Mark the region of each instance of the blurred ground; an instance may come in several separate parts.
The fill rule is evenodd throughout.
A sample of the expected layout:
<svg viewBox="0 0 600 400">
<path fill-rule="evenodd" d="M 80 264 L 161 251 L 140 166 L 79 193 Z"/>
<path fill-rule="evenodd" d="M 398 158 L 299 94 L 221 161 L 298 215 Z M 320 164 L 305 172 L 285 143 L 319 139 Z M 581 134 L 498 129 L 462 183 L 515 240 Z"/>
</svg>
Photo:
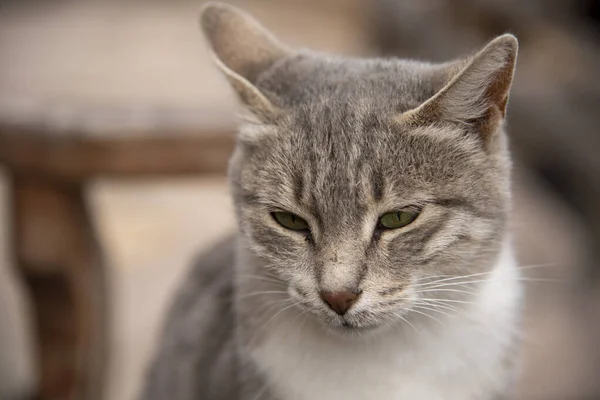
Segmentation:
<svg viewBox="0 0 600 400">
<path fill-rule="evenodd" d="M 122 1 L 69 1 L 22 6 L 22 2 L 0 3 L 0 100 L 25 104 L 39 97 L 58 104 L 92 102 L 146 106 L 164 105 L 215 109 L 221 116 L 234 112 L 231 95 L 211 64 L 195 24 L 199 3 L 195 1 L 150 2 Z M 96 181 L 88 193 L 107 258 L 111 288 L 111 353 L 106 400 L 128 400 L 134 397 L 170 295 L 193 255 L 232 229 L 234 224 L 225 182 L 221 178 L 156 181 Z M 516 189 L 514 222 L 516 244 L 523 265 L 548 265 L 527 270 L 531 278 L 559 278 L 559 283 L 528 283 L 524 369 L 518 400 L 574 400 L 595 399 L 592 394 L 600 374 L 594 363 L 598 340 L 594 335 L 600 326 L 599 295 L 582 303 L 578 298 L 581 256 L 585 240 L 579 217 L 535 180 L 523 167 L 515 172 Z M 356 1 L 282 1 L 275 7 L 267 0 L 233 1 L 253 13 L 288 43 L 337 53 L 361 55 L 373 53 L 362 30 L 364 20 Z M 0 400 L 33 385 L 26 302 L 8 261 L 6 223 L 1 224 L 0 254 Z M 7 221 L 5 198 L 0 196 L 0 221 Z M 0 182 L 0 195 L 5 186 Z"/>
</svg>

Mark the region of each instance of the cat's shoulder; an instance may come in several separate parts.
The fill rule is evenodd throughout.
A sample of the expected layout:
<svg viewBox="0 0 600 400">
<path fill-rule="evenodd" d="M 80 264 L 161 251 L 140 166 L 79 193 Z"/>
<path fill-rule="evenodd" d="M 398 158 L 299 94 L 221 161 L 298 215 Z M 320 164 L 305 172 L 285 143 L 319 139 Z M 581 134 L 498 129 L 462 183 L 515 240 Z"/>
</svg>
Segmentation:
<svg viewBox="0 0 600 400">
<path fill-rule="evenodd" d="M 185 280 L 190 280 L 205 285 L 213 285 L 225 282 L 229 282 L 232 274 L 235 257 L 235 235 L 231 235 L 222 239 L 218 242 L 198 254 L 193 261 L 191 270 Z"/>
<path fill-rule="evenodd" d="M 234 323 L 232 307 L 234 248 L 234 238 L 230 237 L 221 241 L 199 255 L 177 289 L 169 309 L 159 341 L 157 350 L 150 368 L 147 373 L 146 383 L 140 399 L 147 400 L 169 399 L 186 400 L 197 398 L 202 393 L 206 399 L 234 399 L 236 387 L 230 383 L 235 375 L 236 363 L 233 342 Z M 213 380 L 212 371 L 218 371 L 218 378 Z"/>
<path fill-rule="evenodd" d="M 223 315 L 231 315 L 233 284 L 233 267 L 235 256 L 235 237 L 227 237 L 196 256 L 190 270 L 183 277 L 182 281 L 177 289 L 169 311 L 166 330 L 188 332 L 188 329 L 198 329 L 202 326 L 210 324 L 212 319 L 224 321 Z"/>
</svg>

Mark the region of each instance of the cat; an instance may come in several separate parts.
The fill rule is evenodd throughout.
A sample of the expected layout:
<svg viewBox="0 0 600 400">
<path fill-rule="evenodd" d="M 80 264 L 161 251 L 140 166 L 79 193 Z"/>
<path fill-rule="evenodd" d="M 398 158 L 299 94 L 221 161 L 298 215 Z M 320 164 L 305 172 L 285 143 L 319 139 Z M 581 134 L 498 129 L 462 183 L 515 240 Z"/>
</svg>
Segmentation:
<svg viewBox="0 0 600 400">
<path fill-rule="evenodd" d="M 366 400 L 492 400 L 509 398 L 517 372 L 522 290 L 507 223 L 511 207 L 510 158 L 504 120 L 517 57 L 518 41 L 510 33 L 497 37 L 475 55 L 440 64 L 397 59 L 351 59 L 291 49 L 250 16 L 232 6 L 211 2 L 202 8 L 201 25 L 215 59 L 243 106 L 242 122 L 228 172 L 239 232 L 202 256 L 186 278 L 173 303 L 140 398 L 147 400 Z"/>
</svg>

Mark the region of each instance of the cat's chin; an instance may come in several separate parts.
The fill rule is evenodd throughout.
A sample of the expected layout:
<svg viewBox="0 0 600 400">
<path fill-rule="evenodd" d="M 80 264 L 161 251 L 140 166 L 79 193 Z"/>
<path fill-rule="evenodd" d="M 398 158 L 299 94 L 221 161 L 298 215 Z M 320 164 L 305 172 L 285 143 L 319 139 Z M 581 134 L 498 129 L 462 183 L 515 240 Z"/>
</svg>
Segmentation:
<svg viewBox="0 0 600 400">
<path fill-rule="evenodd" d="M 353 337 L 370 335 L 374 335 L 383 331 L 386 330 L 387 324 L 379 324 L 375 323 L 369 324 L 357 324 L 344 320 L 344 321 L 332 323 L 330 322 L 321 321 L 321 324 L 325 330 L 334 335 L 349 337 Z"/>
<path fill-rule="evenodd" d="M 317 329 L 336 336 L 352 337 L 376 335 L 380 333 L 389 331 L 398 325 L 385 319 L 375 318 L 359 313 L 357 314 L 353 313 L 344 317 L 337 316 L 332 313 L 325 313 L 304 303 L 298 302 L 300 311 L 302 310 L 301 315 L 305 315 Z"/>
</svg>

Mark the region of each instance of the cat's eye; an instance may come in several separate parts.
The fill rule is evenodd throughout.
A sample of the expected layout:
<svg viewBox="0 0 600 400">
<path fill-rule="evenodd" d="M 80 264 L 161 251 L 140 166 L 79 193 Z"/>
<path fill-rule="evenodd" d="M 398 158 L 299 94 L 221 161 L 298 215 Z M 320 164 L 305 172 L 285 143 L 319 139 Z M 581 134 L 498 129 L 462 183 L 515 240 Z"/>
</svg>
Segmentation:
<svg viewBox="0 0 600 400">
<path fill-rule="evenodd" d="M 381 229 L 397 229 L 408 225 L 414 221 L 418 217 L 419 213 L 418 211 L 404 210 L 387 213 L 381 216 L 378 223 L 378 227 Z"/>
<path fill-rule="evenodd" d="M 286 212 L 273 212 L 272 215 L 275 220 L 282 226 L 287 229 L 298 231 L 309 231 L 309 226 L 307 222 L 303 219 L 296 215 L 292 213 Z"/>
</svg>

